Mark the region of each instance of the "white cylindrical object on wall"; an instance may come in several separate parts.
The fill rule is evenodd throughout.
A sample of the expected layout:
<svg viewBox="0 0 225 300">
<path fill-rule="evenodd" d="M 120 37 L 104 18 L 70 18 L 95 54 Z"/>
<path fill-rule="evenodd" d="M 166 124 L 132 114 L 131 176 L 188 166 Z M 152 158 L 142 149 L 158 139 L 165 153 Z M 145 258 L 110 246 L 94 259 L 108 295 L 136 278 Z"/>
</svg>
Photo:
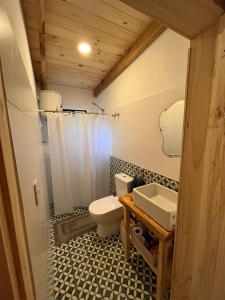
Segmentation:
<svg viewBox="0 0 225 300">
<path fill-rule="evenodd" d="M 40 93 L 40 108 L 41 110 L 52 111 L 61 111 L 62 109 L 62 98 L 60 94 L 55 91 L 51 90 L 41 90 Z"/>
</svg>

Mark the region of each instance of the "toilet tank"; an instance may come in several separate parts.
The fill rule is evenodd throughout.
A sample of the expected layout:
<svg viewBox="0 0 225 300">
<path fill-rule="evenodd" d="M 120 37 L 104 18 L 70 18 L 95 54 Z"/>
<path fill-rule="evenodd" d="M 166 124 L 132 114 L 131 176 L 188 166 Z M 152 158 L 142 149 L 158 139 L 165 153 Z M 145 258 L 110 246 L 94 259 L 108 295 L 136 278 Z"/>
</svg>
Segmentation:
<svg viewBox="0 0 225 300">
<path fill-rule="evenodd" d="M 116 194 L 118 196 L 124 195 L 130 192 L 131 192 L 132 187 L 133 177 L 129 177 L 131 176 L 124 174 L 126 173 L 120 173 L 115 175 Z"/>
</svg>

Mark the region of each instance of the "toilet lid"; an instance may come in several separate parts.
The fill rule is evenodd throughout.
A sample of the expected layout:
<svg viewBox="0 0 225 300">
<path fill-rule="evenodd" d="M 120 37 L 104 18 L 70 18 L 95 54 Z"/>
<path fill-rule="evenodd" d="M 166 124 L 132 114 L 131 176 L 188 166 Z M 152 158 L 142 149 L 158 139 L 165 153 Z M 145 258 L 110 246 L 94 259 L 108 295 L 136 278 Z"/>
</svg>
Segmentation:
<svg viewBox="0 0 225 300">
<path fill-rule="evenodd" d="M 112 195 L 110 196 L 109 196 L 96 200 L 90 204 L 89 209 L 90 212 L 97 215 L 98 214 L 104 214 L 119 208 L 123 206 L 119 201 L 118 199 L 119 198 Z"/>
</svg>

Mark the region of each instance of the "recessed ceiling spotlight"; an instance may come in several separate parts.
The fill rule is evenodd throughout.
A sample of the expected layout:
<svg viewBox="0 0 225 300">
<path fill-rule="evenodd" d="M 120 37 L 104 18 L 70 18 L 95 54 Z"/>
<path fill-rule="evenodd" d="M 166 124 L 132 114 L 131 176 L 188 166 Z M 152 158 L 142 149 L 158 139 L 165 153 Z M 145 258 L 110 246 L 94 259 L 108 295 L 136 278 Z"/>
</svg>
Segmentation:
<svg viewBox="0 0 225 300">
<path fill-rule="evenodd" d="M 84 54 L 88 54 L 90 53 L 92 49 L 90 45 L 87 43 L 82 42 L 82 44 L 81 42 L 78 46 L 78 50 L 79 48 L 80 53 Z"/>
</svg>

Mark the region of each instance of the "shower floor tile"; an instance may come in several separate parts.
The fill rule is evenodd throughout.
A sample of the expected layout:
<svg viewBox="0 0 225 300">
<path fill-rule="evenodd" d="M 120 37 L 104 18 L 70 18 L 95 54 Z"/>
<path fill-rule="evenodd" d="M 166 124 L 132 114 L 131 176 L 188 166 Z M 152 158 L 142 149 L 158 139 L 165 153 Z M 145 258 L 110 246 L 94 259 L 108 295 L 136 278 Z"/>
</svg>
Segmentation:
<svg viewBox="0 0 225 300">
<path fill-rule="evenodd" d="M 53 272 L 54 286 L 54 299 L 92 300 L 96 299 L 113 300 L 125 300 L 129 299 L 136 300 L 148 300 L 155 296 L 156 278 L 140 255 L 132 248 L 131 260 L 129 263 L 124 260 L 124 252 L 121 240 L 118 233 L 108 238 L 104 239 L 99 238 L 95 230 L 93 230 L 81 235 L 67 243 L 62 244 L 60 247 L 54 245 L 54 238 L 53 223 L 57 220 L 73 215 L 79 214 L 86 210 L 85 208 L 76 208 L 72 214 L 67 215 L 63 215 L 59 217 L 52 217 L 51 222 L 50 230 L 52 245 Z"/>
</svg>

